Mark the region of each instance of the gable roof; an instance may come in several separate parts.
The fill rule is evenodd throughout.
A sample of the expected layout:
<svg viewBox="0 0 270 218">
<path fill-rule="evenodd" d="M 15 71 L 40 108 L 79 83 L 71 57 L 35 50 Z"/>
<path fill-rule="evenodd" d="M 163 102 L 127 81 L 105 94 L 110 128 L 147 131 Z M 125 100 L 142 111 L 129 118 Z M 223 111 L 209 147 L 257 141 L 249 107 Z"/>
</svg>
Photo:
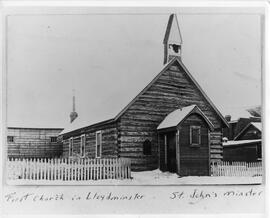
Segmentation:
<svg viewBox="0 0 270 218">
<path fill-rule="evenodd" d="M 187 117 L 191 114 L 193 113 L 197 113 L 201 115 L 204 119 L 208 125 L 211 130 L 215 129 L 214 128 L 213 124 L 211 122 L 200 109 L 198 106 L 194 105 L 189 105 L 191 106 L 184 107 L 181 109 L 177 109 L 166 116 L 162 122 L 161 122 L 157 128 L 159 130 L 177 126 Z"/>
<path fill-rule="evenodd" d="M 175 63 L 178 63 L 184 70 L 187 75 L 199 90 L 200 92 L 206 100 L 209 103 L 216 113 L 226 127 L 229 127 L 228 123 L 225 118 L 219 111 L 215 106 L 213 103 L 200 86 L 196 81 L 189 71 L 187 69 L 182 62 L 178 57 L 174 57 L 170 62 L 166 64 L 162 70 L 146 87 L 129 103 L 115 118 L 117 120 L 122 114 L 126 112 L 131 105 L 144 93 L 151 87 L 153 83 L 157 81 L 163 73 Z"/>
<path fill-rule="evenodd" d="M 261 132 L 262 130 L 262 126 L 261 122 L 252 122 L 248 124 L 238 133 L 239 134 L 235 136 L 234 140 L 237 140 L 250 126 L 254 126 L 255 128 Z"/>
<path fill-rule="evenodd" d="M 80 113 L 79 116 L 73 122 L 68 124 L 66 128 L 61 132 L 61 135 L 70 132 L 77 130 L 79 128 L 89 127 L 95 125 L 101 124 L 109 122 L 117 121 L 130 107 L 133 103 L 151 87 L 153 83 L 154 83 L 161 77 L 163 73 L 167 70 L 175 63 L 180 64 L 178 65 L 182 67 L 186 74 L 188 76 L 198 89 L 205 99 L 208 102 L 222 122 L 224 126 L 229 127 L 228 123 L 226 120 L 206 94 L 187 69 L 182 62 L 178 57 L 174 57 L 171 61 L 164 65 L 163 69 L 161 70 L 159 74 L 157 74 L 155 78 L 134 98 L 113 118 L 102 122 L 88 122 L 80 118 Z"/>
</svg>

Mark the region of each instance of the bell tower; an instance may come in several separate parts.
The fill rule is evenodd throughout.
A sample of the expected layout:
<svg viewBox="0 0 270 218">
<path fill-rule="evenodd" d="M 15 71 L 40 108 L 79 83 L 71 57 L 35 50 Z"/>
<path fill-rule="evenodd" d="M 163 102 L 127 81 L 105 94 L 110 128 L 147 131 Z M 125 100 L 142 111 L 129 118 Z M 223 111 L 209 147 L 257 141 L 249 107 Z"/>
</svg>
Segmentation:
<svg viewBox="0 0 270 218">
<path fill-rule="evenodd" d="M 164 64 L 168 63 L 172 59 L 175 57 L 177 57 L 181 59 L 182 41 L 182 39 L 178 22 L 176 14 L 171 14 L 169 18 L 166 30 L 165 36 L 163 41 L 164 47 Z"/>
<path fill-rule="evenodd" d="M 72 112 L 70 114 L 70 123 L 72 123 L 78 116 L 78 114 L 75 110 L 75 91 L 73 88 L 72 106 Z"/>
</svg>

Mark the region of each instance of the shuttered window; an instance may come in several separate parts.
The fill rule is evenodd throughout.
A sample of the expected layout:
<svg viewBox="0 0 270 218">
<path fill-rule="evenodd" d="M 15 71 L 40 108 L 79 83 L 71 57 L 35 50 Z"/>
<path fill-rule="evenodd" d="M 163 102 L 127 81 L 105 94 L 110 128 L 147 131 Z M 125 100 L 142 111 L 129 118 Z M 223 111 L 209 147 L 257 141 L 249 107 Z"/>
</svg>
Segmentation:
<svg viewBox="0 0 270 218">
<path fill-rule="evenodd" d="M 9 143 L 14 142 L 14 136 L 7 136 L 7 142 L 11 142 Z"/>
<path fill-rule="evenodd" d="M 85 146 L 86 142 L 85 139 L 85 135 L 82 135 L 81 138 L 81 156 L 84 157 L 85 155 Z"/>
<path fill-rule="evenodd" d="M 151 146 L 151 141 L 147 139 L 146 139 L 143 144 L 143 154 L 146 155 L 151 155 L 151 149 L 152 151 Z"/>
<path fill-rule="evenodd" d="M 96 134 L 96 158 L 101 158 L 102 150 L 102 135 L 101 131 L 97 131 Z"/>
<path fill-rule="evenodd" d="M 69 156 L 71 157 L 73 154 L 73 138 L 70 138 L 69 141 Z"/>
<path fill-rule="evenodd" d="M 200 126 L 191 126 L 190 129 L 190 144 L 193 145 L 200 145 L 201 141 Z"/>
</svg>

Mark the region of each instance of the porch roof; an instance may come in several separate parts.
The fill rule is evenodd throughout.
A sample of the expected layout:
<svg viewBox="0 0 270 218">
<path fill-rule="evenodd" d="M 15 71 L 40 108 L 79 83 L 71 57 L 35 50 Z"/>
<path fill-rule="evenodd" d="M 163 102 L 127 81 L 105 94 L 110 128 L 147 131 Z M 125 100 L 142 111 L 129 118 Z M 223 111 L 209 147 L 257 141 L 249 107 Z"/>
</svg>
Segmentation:
<svg viewBox="0 0 270 218">
<path fill-rule="evenodd" d="M 161 122 L 157 128 L 157 130 L 159 130 L 174 127 L 178 126 L 186 117 L 192 113 L 197 113 L 201 115 L 204 119 L 208 125 L 211 130 L 215 129 L 214 128 L 213 124 L 211 122 L 206 116 L 200 109 L 197 105 L 189 105 L 191 106 L 184 107 L 180 109 L 177 109 L 172 112 L 166 116 L 162 122 Z"/>
</svg>

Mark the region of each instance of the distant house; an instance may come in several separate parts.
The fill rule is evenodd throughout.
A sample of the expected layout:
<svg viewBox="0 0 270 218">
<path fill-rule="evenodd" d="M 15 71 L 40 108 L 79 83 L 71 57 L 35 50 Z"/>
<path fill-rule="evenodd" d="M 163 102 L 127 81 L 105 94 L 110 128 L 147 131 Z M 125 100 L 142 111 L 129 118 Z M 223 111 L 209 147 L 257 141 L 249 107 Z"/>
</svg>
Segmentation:
<svg viewBox="0 0 270 218">
<path fill-rule="evenodd" d="M 234 140 L 237 135 L 250 123 L 252 122 L 255 123 L 260 123 L 261 121 L 261 117 L 256 117 L 252 116 L 247 110 L 237 114 L 240 114 L 238 115 L 239 117 L 228 115 L 224 116 L 227 121 L 229 125 L 229 127 L 224 128 L 223 131 L 223 137 L 225 137 L 229 140 Z"/>
<path fill-rule="evenodd" d="M 63 144 L 63 157 L 80 157 L 101 158 L 122 157 L 131 159 L 131 166 L 133 170 L 150 170 L 158 168 L 164 171 L 177 172 L 180 176 L 191 175 L 209 175 L 210 161 L 219 161 L 223 159 L 222 134 L 222 128 L 227 127 L 228 123 L 190 73 L 181 60 L 182 44 L 182 39 L 176 15 L 171 15 L 168 22 L 164 40 L 164 67 L 150 83 L 122 110 L 114 117 L 110 119 L 96 123 L 92 123 L 91 121 L 87 124 L 80 119 L 80 115 L 74 120 L 59 134 Z"/>
<path fill-rule="evenodd" d="M 15 127 L 7 127 L 7 153 L 9 158 L 51 158 L 60 157 L 62 153 L 62 146 L 57 139 L 59 134 L 64 128 L 37 128 Z"/>
<path fill-rule="evenodd" d="M 249 122 L 234 138 L 234 140 L 231 140 L 223 143 L 223 160 L 226 161 L 241 161 L 250 162 L 261 161 L 262 157 L 262 143 L 261 139 L 262 135 L 262 126 L 261 122 Z"/>
<path fill-rule="evenodd" d="M 223 159 L 224 161 L 235 162 L 254 162 L 261 161 L 262 159 L 262 150 L 261 143 L 262 145 L 261 139 L 255 139 L 251 140 L 248 140 L 230 141 L 223 143 Z"/>
</svg>

